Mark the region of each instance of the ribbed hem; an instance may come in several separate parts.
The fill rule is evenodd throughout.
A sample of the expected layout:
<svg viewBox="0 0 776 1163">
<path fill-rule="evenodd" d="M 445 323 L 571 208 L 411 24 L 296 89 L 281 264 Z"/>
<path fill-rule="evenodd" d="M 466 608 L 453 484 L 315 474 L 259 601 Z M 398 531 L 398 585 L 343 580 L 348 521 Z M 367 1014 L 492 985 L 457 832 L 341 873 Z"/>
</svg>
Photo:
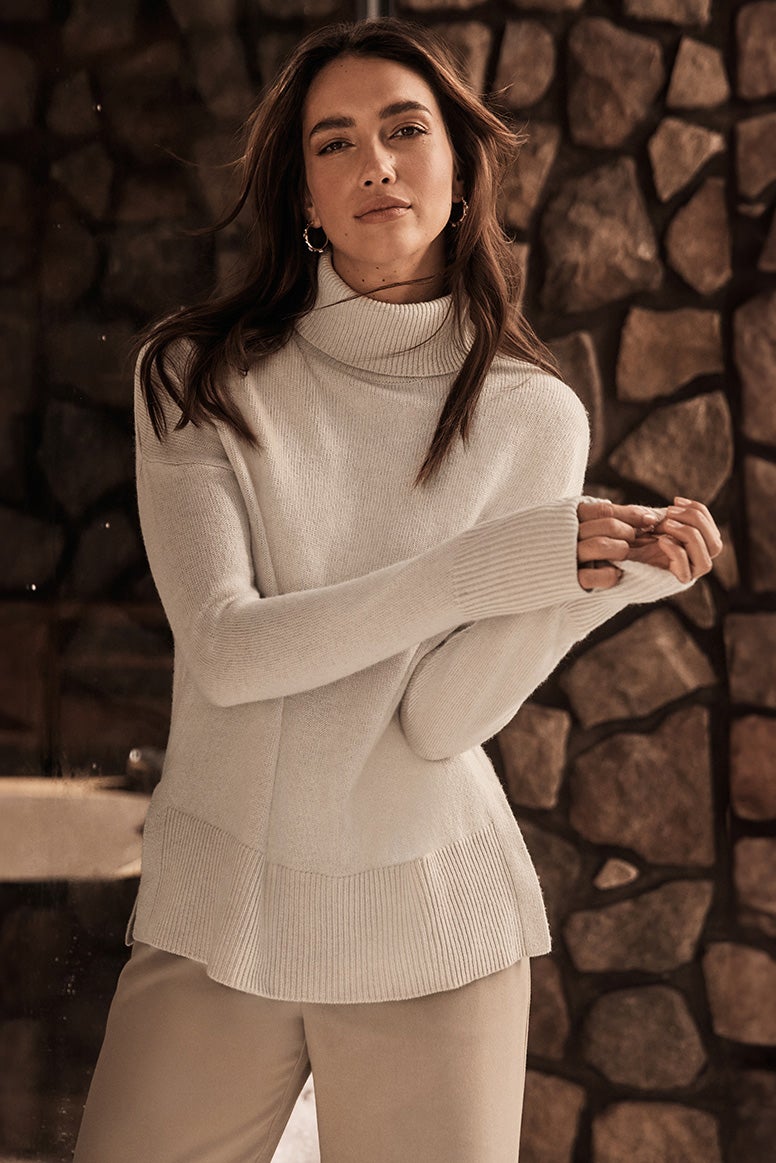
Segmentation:
<svg viewBox="0 0 776 1163">
<path fill-rule="evenodd" d="M 569 606 L 569 615 L 577 635 L 577 640 L 630 604 L 652 603 L 689 589 L 696 582 L 682 583 L 669 571 L 646 563 L 631 561 L 624 561 L 619 563 L 624 575 L 617 585 L 608 590 L 585 594 L 581 599 Z"/>
<path fill-rule="evenodd" d="M 542 608 L 568 602 L 583 594 L 577 575 L 577 541 L 578 537 L 577 498 L 566 498 L 552 503 L 481 523 L 463 533 L 453 567 L 453 590 L 456 601 L 469 620 Z"/>
<path fill-rule="evenodd" d="M 144 833 L 144 847 L 160 845 L 157 884 L 140 890 L 126 933 L 126 945 L 136 939 L 204 963 L 210 978 L 237 989 L 280 1000 L 349 1003 L 404 999 L 457 987 L 506 967 L 523 957 L 549 952 L 550 938 L 538 881 L 515 820 L 510 828 L 495 819 L 486 828 L 413 861 L 336 877 L 274 864 L 217 827 L 170 806 L 153 816 L 151 806 Z"/>
</svg>

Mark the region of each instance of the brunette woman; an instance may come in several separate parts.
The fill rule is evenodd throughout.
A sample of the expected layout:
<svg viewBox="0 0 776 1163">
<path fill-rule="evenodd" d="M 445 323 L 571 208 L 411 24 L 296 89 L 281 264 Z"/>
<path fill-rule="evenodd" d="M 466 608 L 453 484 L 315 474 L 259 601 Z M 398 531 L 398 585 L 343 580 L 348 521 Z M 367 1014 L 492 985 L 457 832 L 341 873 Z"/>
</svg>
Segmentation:
<svg viewBox="0 0 776 1163">
<path fill-rule="evenodd" d="M 517 138 L 468 86 L 451 55 L 429 31 L 388 19 L 325 28 L 302 41 L 248 123 L 239 199 L 227 221 L 246 206 L 252 217 L 243 285 L 160 321 L 147 332 L 135 379 L 138 508 L 149 564 L 176 641 L 172 715 L 164 768 L 144 825 L 142 880 L 126 933 L 133 951 L 118 981 L 81 1128 L 75 1163 L 268 1163 L 311 1068 L 323 1163 L 514 1163 L 518 1159 L 529 1004 L 529 960 L 551 948 L 541 890 L 511 806 L 481 744 L 504 726 L 575 642 L 630 603 L 654 601 L 693 583 L 721 548 L 717 529 L 705 506 L 680 498 L 668 512 L 583 498 L 589 433 L 587 415 L 516 308 L 520 277 L 495 212 L 499 182 Z"/>
</svg>

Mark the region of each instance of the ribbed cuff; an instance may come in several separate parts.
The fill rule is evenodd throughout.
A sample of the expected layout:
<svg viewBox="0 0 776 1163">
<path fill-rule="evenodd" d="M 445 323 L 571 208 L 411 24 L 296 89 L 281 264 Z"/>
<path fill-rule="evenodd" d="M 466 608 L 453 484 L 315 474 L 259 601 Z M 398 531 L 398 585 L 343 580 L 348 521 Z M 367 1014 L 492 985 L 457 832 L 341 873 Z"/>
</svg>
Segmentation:
<svg viewBox="0 0 776 1163">
<path fill-rule="evenodd" d="M 453 569 L 453 594 L 466 619 L 474 620 L 495 615 L 507 615 L 555 605 L 572 600 L 582 592 L 577 579 L 578 498 L 566 498 L 528 510 L 523 510 L 477 525 L 463 534 Z"/>
<path fill-rule="evenodd" d="M 577 640 L 630 604 L 650 603 L 672 596 L 690 588 L 695 582 L 682 583 L 668 570 L 641 562 L 627 560 L 617 563 L 623 572 L 623 578 L 617 585 L 607 590 L 585 592 L 580 589 L 580 596 L 569 608 L 569 616 L 578 636 Z"/>
</svg>

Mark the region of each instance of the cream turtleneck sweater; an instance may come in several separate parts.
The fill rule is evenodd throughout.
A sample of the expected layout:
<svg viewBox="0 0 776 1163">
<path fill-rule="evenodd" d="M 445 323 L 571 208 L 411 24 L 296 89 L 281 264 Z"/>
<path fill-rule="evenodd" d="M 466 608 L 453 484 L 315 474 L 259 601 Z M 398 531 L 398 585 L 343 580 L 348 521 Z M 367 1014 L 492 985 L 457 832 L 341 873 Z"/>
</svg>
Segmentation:
<svg viewBox="0 0 776 1163">
<path fill-rule="evenodd" d="M 405 998 L 455 987 L 550 948 L 540 886 L 508 800 L 481 744 L 507 723 L 573 644 L 630 602 L 651 601 L 684 588 L 663 570 L 631 563 L 615 590 L 585 594 L 576 572 L 577 505 L 583 485 L 589 437 L 585 410 L 567 385 L 525 363 L 500 357 L 493 364 L 478 404 L 467 448 L 460 440 L 430 484 L 412 487 L 460 361 L 449 297 L 410 305 L 354 297 L 325 254 L 319 260 L 318 300 L 282 350 L 258 362 L 246 377 L 230 377 L 228 386 L 265 449 L 255 453 L 220 421 L 172 431 L 180 411 L 165 397 L 169 438 L 157 442 L 135 382 L 137 496 L 142 530 L 152 574 L 173 632 L 175 648 L 171 722 L 163 772 L 145 819 L 141 883 L 125 935 L 201 961 L 216 981 L 270 998 L 318 1002 L 363 1002 Z"/>
</svg>

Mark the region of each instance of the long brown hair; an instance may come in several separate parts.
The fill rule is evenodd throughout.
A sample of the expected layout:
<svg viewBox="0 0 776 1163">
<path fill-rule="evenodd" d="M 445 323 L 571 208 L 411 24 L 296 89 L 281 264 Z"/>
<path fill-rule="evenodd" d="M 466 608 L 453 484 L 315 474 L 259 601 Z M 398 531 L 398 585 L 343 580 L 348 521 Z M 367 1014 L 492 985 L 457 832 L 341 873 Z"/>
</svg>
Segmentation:
<svg viewBox="0 0 776 1163">
<path fill-rule="evenodd" d="M 342 54 L 388 59 L 411 69 L 427 82 L 437 99 L 460 169 L 469 211 L 457 229 L 446 228 L 446 280 L 459 328 L 467 307 L 474 339 L 447 396 L 429 449 L 414 483 L 423 483 L 440 466 L 458 432 L 465 443 L 484 380 L 497 352 L 513 356 L 556 374 L 553 357 L 517 308 L 522 279 L 511 245 L 497 218 L 499 184 L 523 139 L 470 88 L 452 50 L 432 31 L 392 17 L 353 23 L 337 23 L 310 34 L 301 41 L 246 123 L 246 147 L 240 163 L 242 178 L 237 201 L 212 230 L 224 228 L 245 209 L 250 215 L 247 261 L 238 287 L 212 296 L 203 304 L 184 307 L 147 328 L 137 341 L 137 351 L 144 347 L 138 372 L 155 434 L 160 441 L 167 428 L 155 378 L 182 411 L 176 429 L 211 415 L 226 422 L 256 449 L 263 446 L 220 383 L 226 370 L 246 371 L 254 359 L 281 348 L 289 339 L 296 321 L 313 308 L 317 291 L 316 257 L 303 243 L 305 180 L 302 138 L 303 105 L 313 79 L 324 66 Z M 185 361 L 176 360 L 173 354 L 179 340 L 191 340 Z M 169 373 L 172 367 L 179 377 L 182 393 Z"/>
</svg>

